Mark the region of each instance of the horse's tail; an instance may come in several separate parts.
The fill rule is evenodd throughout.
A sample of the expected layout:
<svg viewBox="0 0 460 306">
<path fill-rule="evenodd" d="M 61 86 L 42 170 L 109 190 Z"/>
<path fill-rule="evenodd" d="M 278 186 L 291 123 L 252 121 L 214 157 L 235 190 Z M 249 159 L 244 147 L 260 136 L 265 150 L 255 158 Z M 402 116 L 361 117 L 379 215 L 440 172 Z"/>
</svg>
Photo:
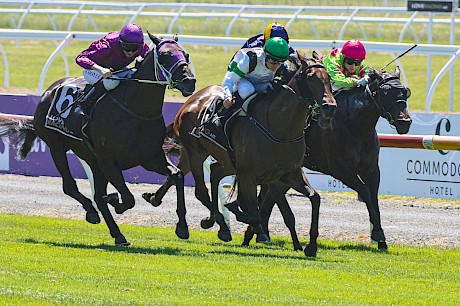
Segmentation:
<svg viewBox="0 0 460 306">
<path fill-rule="evenodd" d="M 33 123 L 33 118 L 22 119 L 8 118 L 0 118 L 0 138 L 5 138 L 12 135 L 12 145 L 18 149 L 17 158 L 20 160 L 24 160 L 27 156 L 30 151 L 31 151 L 32 145 L 37 137 Z"/>
<path fill-rule="evenodd" d="M 163 145 L 163 150 L 165 154 L 170 155 L 179 156 L 182 145 L 180 141 L 176 136 L 173 127 L 173 122 L 166 127 L 166 133 Z"/>
</svg>

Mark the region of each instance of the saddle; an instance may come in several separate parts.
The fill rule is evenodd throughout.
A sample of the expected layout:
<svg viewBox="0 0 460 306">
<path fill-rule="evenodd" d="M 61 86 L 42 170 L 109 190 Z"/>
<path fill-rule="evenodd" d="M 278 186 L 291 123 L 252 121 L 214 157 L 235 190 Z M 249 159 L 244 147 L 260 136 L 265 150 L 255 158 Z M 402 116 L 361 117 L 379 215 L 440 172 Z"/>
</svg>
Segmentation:
<svg viewBox="0 0 460 306">
<path fill-rule="evenodd" d="M 45 127 L 56 131 L 68 137 L 82 141 L 87 138 L 83 131 L 87 124 L 87 120 L 83 118 L 73 111 L 78 104 L 85 96 L 87 92 L 91 87 L 83 77 L 79 77 L 62 84 L 53 91 L 53 98 L 49 109 L 46 116 Z"/>
<path fill-rule="evenodd" d="M 233 107 L 227 110 L 224 110 L 223 101 L 221 97 L 217 96 L 210 102 L 205 111 L 199 126 L 194 127 L 190 134 L 197 138 L 203 137 L 209 140 L 227 152 L 234 163 L 233 149 L 230 141 L 231 131 L 231 126 L 234 118 L 238 116 L 246 116 L 249 103 L 257 96 L 256 92 L 245 100 L 240 107 Z M 228 119 L 223 122 L 223 116 L 222 115 L 223 111 L 230 111 L 231 113 L 228 117 Z"/>
</svg>

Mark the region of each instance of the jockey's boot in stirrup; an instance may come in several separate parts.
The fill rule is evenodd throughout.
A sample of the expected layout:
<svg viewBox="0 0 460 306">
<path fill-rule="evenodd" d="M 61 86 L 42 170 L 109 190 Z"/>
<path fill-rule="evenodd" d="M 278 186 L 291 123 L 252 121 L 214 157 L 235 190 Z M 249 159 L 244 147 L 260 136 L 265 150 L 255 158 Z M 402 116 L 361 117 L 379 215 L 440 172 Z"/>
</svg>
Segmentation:
<svg viewBox="0 0 460 306">
<path fill-rule="evenodd" d="M 89 117 L 91 113 L 92 108 L 97 100 L 105 93 L 107 92 L 107 91 L 104 86 L 102 80 L 94 85 L 93 86 L 86 95 L 79 103 L 76 107 L 74 111 L 78 114 L 84 117 Z"/>
<path fill-rule="evenodd" d="M 223 127 L 225 123 L 234 112 L 234 111 L 238 109 L 242 106 L 243 100 L 240 96 L 238 92 L 233 93 L 233 105 L 229 108 L 222 107 L 218 112 L 217 114 L 220 119 L 221 124 Z"/>
</svg>

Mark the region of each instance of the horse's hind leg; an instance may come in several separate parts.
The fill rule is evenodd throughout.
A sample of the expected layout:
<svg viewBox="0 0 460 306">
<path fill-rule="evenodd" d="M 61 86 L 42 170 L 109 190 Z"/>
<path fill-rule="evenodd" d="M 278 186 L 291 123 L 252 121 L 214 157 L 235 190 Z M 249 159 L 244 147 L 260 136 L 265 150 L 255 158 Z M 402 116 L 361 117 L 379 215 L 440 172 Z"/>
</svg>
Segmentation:
<svg viewBox="0 0 460 306">
<path fill-rule="evenodd" d="M 100 218 L 98 213 L 93 206 L 92 201 L 88 198 L 81 194 L 79 190 L 75 180 L 72 176 L 68 164 L 68 160 L 64 149 L 59 145 L 53 146 L 49 145 L 51 154 L 54 162 L 63 180 L 63 192 L 67 195 L 73 198 L 81 203 L 86 212 L 86 221 L 93 224 L 97 224 L 100 223 Z"/>
<path fill-rule="evenodd" d="M 224 167 L 217 163 L 213 163 L 210 167 L 211 171 L 210 170 L 211 193 L 212 199 L 211 201 L 214 211 L 210 210 L 210 214 L 209 218 L 204 218 L 201 222 L 201 227 L 205 229 L 211 227 L 216 221 L 219 226 L 218 237 L 223 241 L 227 242 L 232 240 L 231 232 L 228 226 L 222 213 L 218 209 L 218 200 L 219 186 L 220 182 L 227 174 Z"/>
<path fill-rule="evenodd" d="M 227 242 L 231 241 L 232 237 L 231 238 L 230 230 L 225 222 L 223 215 L 218 211 L 218 206 L 217 201 L 213 202 L 209 196 L 209 191 L 205 184 L 204 178 L 203 163 L 207 156 L 206 154 L 198 152 L 188 152 L 187 150 L 190 163 L 191 169 L 195 182 L 195 195 L 198 200 L 205 206 L 210 210 L 211 214 L 213 214 L 220 226 L 220 229 L 218 233 L 218 236 L 222 241 Z"/>
</svg>

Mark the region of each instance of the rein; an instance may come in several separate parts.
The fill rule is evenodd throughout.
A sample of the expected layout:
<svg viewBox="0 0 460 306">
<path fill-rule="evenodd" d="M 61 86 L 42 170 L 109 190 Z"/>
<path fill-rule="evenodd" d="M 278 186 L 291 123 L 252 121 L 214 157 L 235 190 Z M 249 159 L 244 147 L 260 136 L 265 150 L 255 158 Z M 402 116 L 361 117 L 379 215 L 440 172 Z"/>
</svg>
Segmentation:
<svg viewBox="0 0 460 306">
<path fill-rule="evenodd" d="M 132 116 L 138 119 L 146 121 L 154 121 L 162 118 L 164 116 L 161 114 L 154 117 L 147 117 L 139 115 L 133 112 L 125 102 L 126 101 L 122 100 L 124 102 L 121 102 L 117 99 L 112 96 L 113 95 L 107 94 L 112 102 L 117 105 L 126 112 Z"/>
<path fill-rule="evenodd" d="M 183 64 L 187 64 L 187 61 L 182 53 L 174 63 L 168 70 L 160 64 L 159 59 L 158 51 L 164 43 L 172 43 L 169 41 L 165 41 L 157 45 L 153 50 L 153 60 L 154 74 L 156 80 L 142 79 L 137 78 L 115 77 L 111 77 L 108 79 L 123 81 L 132 81 L 140 83 L 149 84 L 155 84 L 168 86 L 169 89 L 173 89 L 178 82 L 176 82 L 171 78 L 176 69 Z M 129 106 L 123 98 L 121 102 L 108 93 L 107 94 L 111 101 L 122 109 L 130 115 L 140 120 L 150 121 L 154 121 L 163 118 L 162 114 L 152 117 L 147 117 L 139 115 L 133 112 L 129 107 Z M 166 80 L 161 80 L 162 76 Z"/>
<path fill-rule="evenodd" d="M 395 121 L 389 112 L 379 103 L 381 99 L 380 100 L 380 95 L 378 95 L 378 101 L 374 98 L 378 93 L 378 89 L 374 92 L 373 93 L 370 89 L 368 84 L 367 86 L 366 84 L 365 91 L 374 103 L 374 104 L 377 108 L 382 114 L 382 115 L 392 126 Z M 390 81 L 395 80 L 399 80 L 399 78 L 395 76 L 390 77 L 382 80 L 382 82 L 378 84 L 378 88 L 382 88 L 382 86 Z M 394 103 L 397 103 L 405 100 L 398 100 Z"/>
<path fill-rule="evenodd" d="M 260 130 L 272 141 L 276 143 L 286 144 L 289 143 L 295 143 L 293 142 L 303 141 L 304 137 L 304 133 L 303 133 L 299 136 L 291 139 L 285 140 L 279 139 L 275 137 L 262 125 L 253 117 L 249 117 L 250 122 L 252 123 Z"/>
<path fill-rule="evenodd" d="M 300 135 L 294 138 L 286 140 L 279 139 L 275 137 L 261 124 L 252 116 L 248 116 L 251 123 L 252 123 L 268 137 L 272 142 L 284 144 L 297 142 L 304 141 L 304 131 Z M 320 113 L 318 110 L 321 106 L 315 98 L 309 97 L 304 97 L 301 92 L 299 95 L 300 99 L 307 101 L 313 101 L 314 103 L 310 107 L 312 115 L 316 115 Z M 325 69 L 324 65 L 316 63 L 315 64 L 309 65 L 303 68 L 299 74 L 300 75 L 305 74 L 308 69 L 315 68 L 320 68 Z M 292 88 L 287 86 L 286 87 L 282 87 L 288 89 L 295 94 L 296 92 Z"/>
</svg>

